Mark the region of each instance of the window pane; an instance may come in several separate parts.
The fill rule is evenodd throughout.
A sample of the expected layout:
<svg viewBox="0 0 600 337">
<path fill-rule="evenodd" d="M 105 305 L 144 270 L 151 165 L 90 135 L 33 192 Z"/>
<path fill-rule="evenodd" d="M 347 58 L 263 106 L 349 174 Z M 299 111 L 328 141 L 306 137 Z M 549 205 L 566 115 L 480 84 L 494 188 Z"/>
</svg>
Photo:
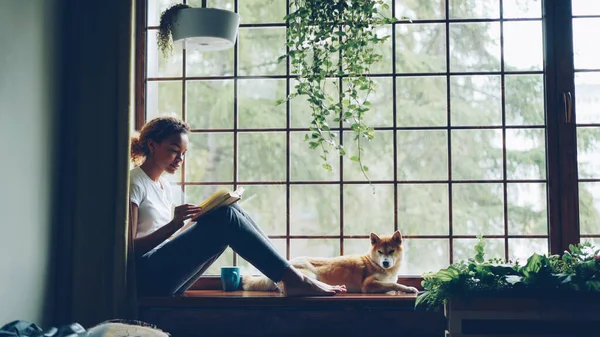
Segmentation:
<svg viewBox="0 0 600 337">
<path fill-rule="evenodd" d="M 181 2 L 178 0 L 147 0 L 147 10 L 148 14 L 147 21 L 148 26 L 159 26 L 159 20 L 161 13 L 169 7 L 176 4 Z"/>
<path fill-rule="evenodd" d="M 240 270 L 242 275 L 261 275 L 262 273 L 257 268 L 240 256 L 238 254 L 238 266 L 240 266 Z M 286 252 L 286 239 L 271 239 L 271 241 L 279 253 L 285 258 Z"/>
<path fill-rule="evenodd" d="M 252 1 L 239 1 L 239 12 L 241 20 L 244 24 L 261 23 L 275 23 L 284 22 L 283 19 L 286 14 L 286 0 L 254 0 Z"/>
<path fill-rule="evenodd" d="M 505 75 L 505 103 L 506 125 L 544 125 L 544 92 L 543 75 Z"/>
<path fill-rule="evenodd" d="M 421 0 L 417 1 L 411 0 L 396 0 L 396 17 L 406 16 L 413 20 L 426 20 L 445 19 L 445 6 L 446 0 Z"/>
<path fill-rule="evenodd" d="M 368 238 L 361 239 L 344 239 L 343 243 L 344 245 L 344 256 L 351 255 L 362 255 L 367 254 L 371 246 L 370 239 Z M 393 234 L 393 230 L 392 232 L 387 232 L 375 233 L 380 235 L 389 234 Z"/>
<path fill-rule="evenodd" d="M 528 257 L 535 253 L 540 254 L 548 254 L 548 239 L 530 239 L 520 238 L 518 239 L 508 239 L 509 260 L 517 261 L 518 263 L 522 265 L 526 263 Z"/>
<path fill-rule="evenodd" d="M 452 184 L 452 202 L 453 234 L 460 235 L 476 235 L 480 233 L 484 235 L 499 235 L 504 233 L 504 211 L 503 202 L 504 198 L 503 185 L 495 183 L 468 183 L 464 184 Z"/>
<path fill-rule="evenodd" d="M 402 181 L 419 180 L 444 180 L 448 179 L 448 144 L 446 131 L 428 130 L 421 130 L 417 131 L 397 131 L 398 147 L 398 180 Z"/>
<path fill-rule="evenodd" d="M 452 178 L 456 180 L 485 180 L 502 179 L 502 132 L 499 130 L 453 130 L 451 139 L 452 147 Z"/>
<path fill-rule="evenodd" d="M 454 251 L 453 256 L 453 262 L 457 262 L 462 260 L 466 260 L 475 256 L 475 252 L 474 247 L 479 241 L 478 239 L 453 239 L 453 247 Z M 496 239 L 486 238 L 484 252 L 486 261 L 487 259 L 496 258 L 505 259 L 504 239 Z"/>
<path fill-rule="evenodd" d="M 448 200 L 449 196 L 447 184 L 400 184 L 398 187 L 398 227 L 404 235 L 449 235 L 449 211 Z"/>
<path fill-rule="evenodd" d="M 446 239 L 410 239 L 404 238 L 403 243 L 403 255 L 402 264 L 398 274 L 403 275 L 413 275 L 420 276 L 424 273 L 429 272 L 435 272 L 442 268 L 448 267 L 449 255 L 449 241 Z"/>
<path fill-rule="evenodd" d="M 575 73 L 575 98 L 576 120 L 578 124 L 593 123 L 600 123 L 600 72 L 591 72 L 587 73 Z"/>
<path fill-rule="evenodd" d="M 541 18 L 542 14 L 542 9 L 541 0 L 503 0 L 502 4 L 503 16 L 505 18 Z"/>
<path fill-rule="evenodd" d="M 340 239 L 290 239 L 290 252 L 291 258 L 302 256 L 319 257 L 334 257 L 340 255 Z"/>
<path fill-rule="evenodd" d="M 209 81 L 187 81 L 187 88 L 186 102 L 187 106 L 187 120 L 192 129 L 232 129 L 234 118 L 234 85 L 233 80 L 211 80 Z"/>
<path fill-rule="evenodd" d="M 384 8 L 376 2 L 375 6 L 382 15 L 386 17 L 392 17 L 392 0 L 384 0 L 383 3 L 389 8 Z"/>
<path fill-rule="evenodd" d="M 515 71 L 520 70 L 524 71 L 539 70 L 543 70 L 543 45 L 542 20 L 538 21 L 520 21 L 504 22 L 504 61 L 505 71 Z"/>
<path fill-rule="evenodd" d="M 591 41 L 596 41 L 598 32 L 600 32 L 600 18 L 573 18 L 573 37 L 574 59 L 574 65 L 576 69 L 600 69 L 600 50 L 598 47 L 597 43 L 591 43 Z"/>
<path fill-rule="evenodd" d="M 490 23 L 452 23 L 450 26 L 450 63 L 452 72 L 473 72 L 500 71 L 500 25 L 496 22 Z"/>
<path fill-rule="evenodd" d="M 584 178 L 596 179 L 600 178 L 600 162 L 599 158 L 600 148 L 600 128 L 596 127 L 577 127 L 577 142 L 578 152 L 577 156 L 578 162 L 578 174 L 580 178 Z"/>
<path fill-rule="evenodd" d="M 597 249 L 600 248 L 600 238 L 598 237 L 589 238 L 587 237 L 582 237 L 580 240 L 581 243 L 588 242 L 590 242 L 592 246 L 593 246 Z"/>
<path fill-rule="evenodd" d="M 373 189 L 369 184 L 352 185 L 344 185 L 344 235 L 365 235 L 374 232 L 378 234 L 393 234 L 394 224 L 394 185 L 374 185 L 375 191 L 373 194 Z M 369 243 L 366 239 L 363 244 Z"/>
<path fill-rule="evenodd" d="M 546 204 L 547 195 L 546 192 L 546 184 L 540 183 L 527 183 L 515 184 L 509 183 L 507 186 L 507 206 L 508 232 L 512 235 L 548 235 L 547 211 Z"/>
<path fill-rule="evenodd" d="M 226 9 L 224 10 L 234 11 L 234 1 L 232 0 L 207 0 L 207 7 L 213 8 Z M 202 0 L 187 0 L 187 2 L 190 6 L 195 7 L 202 7 Z"/>
<path fill-rule="evenodd" d="M 168 77 L 177 77 L 182 76 L 183 67 L 182 66 L 183 53 L 181 48 L 174 48 L 171 54 L 166 58 L 158 48 L 156 34 L 158 30 L 148 30 L 147 35 L 147 78 Z"/>
<path fill-rule="evenodd" d="M 206 182 L 233 181 L 233 134 L 229 133 L 192 133 L 190 136 L 190 145 L 186 161 L 185 180 L 193 182 Z"/>
<path fill-rule="evenodd" d="M 308 102 L 307 96 L 304 95 L 296 97 L 290 101 L 291 127 L 294 128 L 301 128 L 308 129 L 312 120 L 312 110 Z M 325 104 L 330 105 L 335 104 L 339 102 L 339 80 L 330 78 L 325 81 L 323 91 L 325 94 L 326 99 Z M 332 114 L 327 121 L 331 127 L 338 127 L 340 124 L 333 121 L 336 116 Z M 295 86 L 299 84 L 296 80 L 292 79 L 290 81 L 290 92 L 295 92 Z"/>
<path fill-rule="evenodd" d="M 393 101 L 391 98 L 393 94 L 393 89 L 392 78 L 388 77 L 370 77 L 375 87 L 375 92 L 371 92 L 367 97 L 366 91 L 361 91 L 360 96 L 368 98 L 369 103 L 370 101 L 369 111 L 364 113 L 363 120 L 367 125 L 374 127 L 391 126 L 393 125 Z M 343 84 L 343 88 L 348 89 L 348 83 L 344 79 Z M 338 99 L 338 95 L 332 95 L 333 99 Z M 308 123 L 301 126 L 304 127 L 308 126 Z M 331 125 L 337 126 L 337 123 Z"/>
<path fill-rule="evenodd" d="M 587 0 L 571 0 L 572 4 L 572 15 L 600 15 L 600 2 Z"/>
<path fill-rule="evenodd" d="M 206 77 L 229 76 L 233 76 L 234 72 L 234 48 L 219 51 L 204 52 L 196 49 L 192 49 L 186 50 L 186 76 L 193 77 Z"/>
<path fill-rule="evenodd" d="M 450 18 L 453 19 L 487 18 L 499 18 L 500 10 L 500 1 L 496 0 L 478 0 L 474 1 L 456 0 L 448 0 Z"/>
<path fill-rule="evenodd" d="M 239 27 L 239 75 L 282 75 L 286 73 L 285 62 L 278 63 L 277 59 L 285 53 L 285 27 L 251 28 Z"/>
<path fill-rule="evenodd" d="M 238 101 L 239 129 L 250 128 L 284 128 L 286 125 L 286 105 L 282 104 L 278 106 L 275 104 L 278 99 L 285 99 L 286 93 L 286 80 L 268 79 L 240 79 L 238 82 L 238 92 L 237 97 Z"/>
<path fill-rule="evenodd" d="M 366 165 L 368 168 L 367 174 L 370 180 L 394 180 L 394 165 L 393 131 L 385 131 L 381 130 L 376 132 L 374 137 L 370 142 L 362 138 L 360 146 L 364 151 L 361 155 L 362 165 Z M 351 160 L 351 156 L 358 156 L 357 142 L 353 138 L 357 135 L 350 131 L 344 131 L 344 147 L 346 151 L 346 156 L 344 156 L 344 180 L 353 181 L 366 181 L 365 177 L 361 171 L 359 163 Z"/>
<path fill-rule="evenodd" d="M 396 81 L 397 99 L 396 107 L 397 123 L 398 127 L 427 126 L 443 126 L 447 125 L 447 84 L 446 77 L 398 77 Z"/>
<path fill-rule="evenodd" d="M 241 181 L 263 182 L 272 181 L 285 181 L 286 176 L 286 134 L 281 132 L 253 133 L 238 133 L 238 152 L 239 164 L 238 179 Z"/>
<path fill-rule="evenodd" d="M 290 188 L 291 197 L 290 202 L 290 211 L 291 231 L 292 235 L 338 235 L 340 232 L 340 202 L 339 198 L 340 192 L 340 185 L 292 185 Z"/>
<path fill-rule="evenodd" d="M 579 182 L 579 201 L 580 223 L 580 228 L 581 234 L 589 234 L 600 235 L 600 182 Z"/>
<path fill-rule="evenodd" d="M 291 148 L 290 150 L 291 180 L 296 181 L 335 180 L 339 180 L 339 164 L 340 158 L 336 151 L 326 144 L 325 147 L 329 152 L 327 156 L 328 162 L 334 170 L 331 173 L 323 168 L 324 160 L 319 156 L 323 155 L 321 148 L 311 149 L 308 142 L 304 140 L 307 132 L 291 132 L 290 136 Z"/>
<path fill-rule="evenodd" d="M 446 33 L 445 24 L 436 23 L 432 24 L 396 24 L 396 73 L 437 73 L 446 71 Z"/>
<path fill-rule="evenodd" d="M 159 116 L 171 115 L 182 119 L 182 81 L 149 81 L 147 85 L 146 110 L 147 108 L 146 119 L 148 121 Z"/>
<path fill-rule="evenodd" d="M 457 126 L 477 126 L 502 125 L 501 80 L 500 76 L 492 75 L 478 75 L 476 76 L 452 76 L 450 81 L 451 105 L 451 124 Z"/>
<path fill-rule="evenodd" d="M 508 129 L 506 132 L 506 149 L 507 171 L 507 179 L 515 180 L 522 179 L 546 179 L 545 129 Z"/>
<path fill-rule="evenodd" d="M 388 74 L 392 73 L 392 25 L 384 25 L 376 28 L 377 37 L 382 38 L 388 35 L 388 38 L 385 42 L 374 45 L 374 52 L 382 56 L 381 60 L 372 64 L 369 68 L 369 74 Z"/>
<path fill-rule="evenodd" d="M 171 189 L 172 199 L 173 205 L 180 205 L 184 203 L 185 203 L 185 194 L 182 188 L 182 185 L 176 183 L 181 181 L 181 175 L 179 174 L 166 174 L 162 176 L 168 180 L 166 181 L 169 181 Z"/>
<path fill-rule="evenodd" d="M 286 235 L 286 185 L 244 185 L 245 191 L 242 200 L 239 201 L 240 206 L 247 212 L 258 226 L 268 235 Z"/>
</svg>

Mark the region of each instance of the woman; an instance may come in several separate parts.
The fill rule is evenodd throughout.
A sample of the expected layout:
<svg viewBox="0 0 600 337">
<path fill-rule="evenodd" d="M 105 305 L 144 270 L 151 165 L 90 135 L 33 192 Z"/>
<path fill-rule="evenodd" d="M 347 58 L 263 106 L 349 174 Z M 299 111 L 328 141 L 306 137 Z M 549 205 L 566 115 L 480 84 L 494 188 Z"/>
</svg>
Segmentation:
<svg viewBox="0 0 600 337">
<path fill-rule="evenodd" d="M 170 185 L 161 175 L 165 172 L 174 174 L 183 162 L 189 142 L 188 135 L 189 125 L 173 117 L 159 117 L 148 122 L 142 129 L 138 137 L 132 138 L 131 157 L 136 167 L 130 171 L 130 195 L 131 211 L 130 220 L 134 241 L 139 294 L 163 295 L 181 293 L 188 289 L 223 252 L 229 246 L 275 282 L 282 281 L 287 296 L 333 295 L 346 290 L 344 286 L 331 286 L 301 274 L 280 255 L 264 233 L 238 205 L 218 208 L 200 217 L 196 223 L 172 239 L 166 240 L 200 209 L 197 205 L 189 204 L 178 205 L 172 213 L 172 203 Z"/>
</svg>

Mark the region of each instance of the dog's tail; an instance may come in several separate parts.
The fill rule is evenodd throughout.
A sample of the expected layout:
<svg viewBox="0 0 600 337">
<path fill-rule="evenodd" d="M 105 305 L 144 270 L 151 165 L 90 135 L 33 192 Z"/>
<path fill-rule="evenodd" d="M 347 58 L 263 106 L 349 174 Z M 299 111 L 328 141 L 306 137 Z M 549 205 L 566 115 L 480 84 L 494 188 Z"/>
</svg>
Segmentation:
<svg viewBox="0 0 600 337">
<path fill-rule="evenodd" d="M 263 275 L 259 276 L 245 275 L 242 278 L 242 286 L 243 290 L 250 291 L 276 291 L 280 289 L 276 283 L 272 281 L 267 277 Z"/>
</svg>

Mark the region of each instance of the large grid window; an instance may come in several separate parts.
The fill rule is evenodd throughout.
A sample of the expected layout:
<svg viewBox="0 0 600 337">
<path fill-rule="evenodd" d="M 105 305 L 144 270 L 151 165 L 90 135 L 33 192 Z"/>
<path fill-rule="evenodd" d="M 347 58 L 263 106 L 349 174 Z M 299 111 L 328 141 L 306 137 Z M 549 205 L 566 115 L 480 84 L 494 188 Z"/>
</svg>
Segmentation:
<svg viewBox="0 0 600 337">
<path fill-rule="evenodd" d="M 389 0 L 390 15 L 412 17 L 412 22 L 401 22 L 380 29 L 393 37 L 378 49 L 384 59 L 373 67 L 370 75 L 378 85 L 367 122 L 376 127 L 375 140 L 365 145 L 365 160 L 376 194 L 349 158 L 331 158 L 333 173 L 323 170 L 318 151 L 310 150 L 304 140 L 310 120 L 307 103 L 299 97 L 284 105 L 274 105 L 294 88 L 294 77 L 287 65 L 276 61 L 285 51 L 285 22 L 288 0 L 208 0 L 206 5 L 238 12 L 242 17 L 237 44 L 232 50 L 205 53 L 178 49 L 166 60 L 157 49 L 156 34 L 160 12 L 176 2 L 171 0 L 142 0 L 141 47 L 138 53 L 143 74 L 138 74 L 140 101 L 137 126 L 158 115 L 176 115 L 189 122 L 193 129 L 189 153 L 180 175 L 168 177 L 177 185 L 175 201 L 197 203 L 221 187 L 246 189 L 242 203 L 287 258 L 303 255 L 332 257 L 342 254 L 362 254 L 369 248 L 368 233 L 389 234 L 399 228 L 405 237 L 405 254 L 400 274 L 410 276 L 446 267 L 449 263 L 471 255 L 478 232 L 486 236 L 488 256 L 515 259 L 549 251 L 549 225 L 553 220 L 549 213 L 547 152 L 557 149 L 548 149 L 545 89 L 544 44 L 542 1 L 512 0 Z M 598 49 L 583 36 L 575 47 L 593 55 L 577 60 L 578 106 L 588 104 L 578 121 L 580 205 L 583 238 L 600 238 L 600 167 L 598 163 L 600 71 Z M 600 12 L 590 17 L 588 2 L 574 0 L 575 30 L 589 31 L 589 25 L 600 28 Z M 228 249 L 206 273 L 217 274 L 220 266 L 236 264 L 255 272 L 249 264 Z M 201 7 L 201 0 L 187 0 L 188 5 Z M 584 14 L 576 12 L 577 3 L 582 6 Z M 341 140 L 348 130 L 339 129 Z"/>
</svg>

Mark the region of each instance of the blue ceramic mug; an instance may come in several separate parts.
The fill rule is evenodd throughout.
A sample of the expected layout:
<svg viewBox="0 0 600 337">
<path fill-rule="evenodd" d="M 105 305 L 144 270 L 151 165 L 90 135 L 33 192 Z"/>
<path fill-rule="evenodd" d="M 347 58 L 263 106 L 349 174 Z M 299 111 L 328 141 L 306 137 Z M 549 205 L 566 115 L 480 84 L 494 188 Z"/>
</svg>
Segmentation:
<svg viewBox="0 0 600 337">
<path fill-rule="evenodd" d="M 221 278 L 222 286 L 224 291 L 234 291 L 238 289 L 240 282 L 240 267 L 221 267 Z"/>
</svg>

